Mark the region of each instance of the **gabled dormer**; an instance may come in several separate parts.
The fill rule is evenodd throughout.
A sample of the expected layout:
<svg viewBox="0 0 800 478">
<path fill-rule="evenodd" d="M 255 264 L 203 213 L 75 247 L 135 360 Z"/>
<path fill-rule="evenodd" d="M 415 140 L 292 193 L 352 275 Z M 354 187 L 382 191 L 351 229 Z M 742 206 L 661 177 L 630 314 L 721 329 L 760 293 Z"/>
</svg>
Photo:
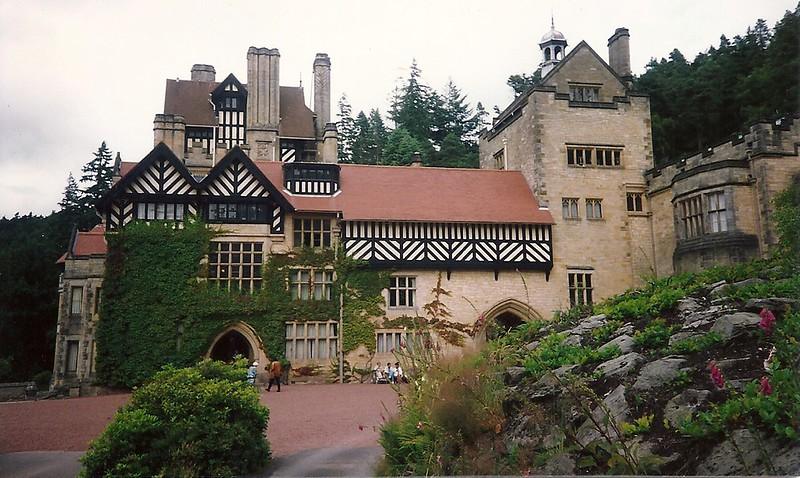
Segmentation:
<svg viewBox="0 0 800 478">
<path fill-rule="evenodd" d="M 247 99 L 248 93 L 246 88 L 233 74 L 229 74 L 211 93 L 211 102 L 213 103 L 217 118 L 217 132 L 216 136 L 217 142 L 224 142 L 229 149 L 246 143 L 246 125 Z"/>
<path fill-rule="evenodd" d="M 628 94 L 628 89 L 625 83 L 616 73 L 585 41 L 582 41 L 542 79 L 541 86 L 555 88 L 558 97 L 568 98 L 574 106 L 600 106 L 604 104 L 612 104 L 616 98 L 624 97 Z"/>
</svg>

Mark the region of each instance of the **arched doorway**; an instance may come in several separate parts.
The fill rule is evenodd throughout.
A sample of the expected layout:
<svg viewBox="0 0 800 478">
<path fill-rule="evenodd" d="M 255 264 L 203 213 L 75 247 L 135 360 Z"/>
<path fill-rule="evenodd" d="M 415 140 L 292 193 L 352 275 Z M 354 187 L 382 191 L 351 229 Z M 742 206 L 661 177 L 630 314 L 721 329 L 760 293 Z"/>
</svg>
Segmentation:
<svg viewBox="0 0 800 478">
<path fill-rule="evenodd" d="M 518 326 L 523 324 L 524 320 L 514 313 L 509 311 L 500 314 L 490 323 L 487 329 L 487 340 L 492 340 L 500 337 L 506 334 Z"/>
<path fill-rule="evenodd" d="M 216 360 L 231 361 L 237 354 L 246 358 L 251 361 L 258 361 L 266 364 L 267 355 L 262 342 L 258 335 L 252 327 L 243 322 L 238 322 L 226 327 L 217 334 L 211 342 L 207 352 L 206 357 Z"/>
<path fill-rule="evenodd" d="M 506 334 L 510 331 L 526 322 L 534 320 L 542 320 L 541 315 L 528 305 L 515 299 L 507 299 L 500 302 L 488 310 L 484 315 L 486 322 L 486 340 L 494 340 Z"/>
<path fill-rule="evenodd" d="M 214 360 L 229 362 L 238 355 L 242 356 L 251 361 L 255 358 L 253 349 L 248 340 L 243 334 L 236 330 L 229 330 L 222 335 L 212 346 L 209 353 L 209 357 Z"/>
</svg>

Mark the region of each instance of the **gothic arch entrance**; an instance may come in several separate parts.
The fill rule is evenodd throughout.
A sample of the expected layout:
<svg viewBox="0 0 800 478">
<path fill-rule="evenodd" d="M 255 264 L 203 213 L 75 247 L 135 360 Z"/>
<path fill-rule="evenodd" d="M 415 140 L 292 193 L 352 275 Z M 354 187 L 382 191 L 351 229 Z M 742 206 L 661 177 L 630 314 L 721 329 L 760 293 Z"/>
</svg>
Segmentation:
<svg viewBox="0 0 800 478">
<path fill-rule="evenodd" d="M 261 341 L 253 328 L 244 323 L 240 322 L 227 327 L 222 331 L 213 339 L 206 355 L 209 358 L 229 362 L 237 355 L 241 355 L 251 361 L 258 361 L 261 363 L 266 363 L 266 355 Z"/>
<path fill-rule="evenodd" d="M 486 322 L 486 340 L 492 340 L 504 335 L 514 328 L 526 322 L 534 320 L 541 320 L 542 316 L 537 311 L 526 304 L 515 299 L 507 299 L 500 302 L 488 310 L 484 315 Z"/>
</svg>

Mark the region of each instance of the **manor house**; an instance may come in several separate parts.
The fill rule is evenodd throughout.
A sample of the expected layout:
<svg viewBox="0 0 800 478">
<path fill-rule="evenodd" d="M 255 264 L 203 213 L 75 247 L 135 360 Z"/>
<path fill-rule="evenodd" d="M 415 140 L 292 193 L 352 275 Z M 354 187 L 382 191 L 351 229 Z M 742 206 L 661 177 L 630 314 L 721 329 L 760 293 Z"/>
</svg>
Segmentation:
<svg viewBox="0 0 800 478">
<path fill-rule="evenodd" d="M 98 208 L 103 223 L 88 232 L 76 232 L 64 257 L 54 367 L 54 386 L 70 386 L 78 393 L 94 382 L 96 342 L 106 250 L 105 236 L 135 221 L 171 221 L 179 224 L 193 216 L 221 232 L 211 243 L 205 280 L 227 289 L 250 292 L 261 287 L 262 266 L 271 255 L 292 255 L 301 248 L 331 249 L 392 273 L 384 293 L 385 315 L 374 318 L 374 343 L 346 351 L 349 362 L 364 365 L 395 361 L 391 350 L 409 337 L 410 331 L 391 325 L 394 318 L 422 316 L 438 282 L 451 294 L 444 299 L 455 321 L 468 326 L 480 320 L 508 327 L 578 305 L 591 303 L 640 284 L 645 278 L 763 254 L 774 241 L 769 202 L 798 168 L 798 122 L 756 125 L 749 133 L 694 157 L 653 169 L 649 98 L 632 91 L 628 30 L 619 28 L 609 40 L 609 63 L 583 41 L 567 53 L 567 39 L 553 27 L 540 40 L 542 79 L 538 85 L 515 99 L 480 137 L 480 169 L 427 168 L 417 159 L 408 167 L 338 164 L 336 124 L 330 122 L 331 60 L 320 52 L 313 61 L 312 108 L 307 107 L 302 86 L 280 86 L 278 49 L 249 48 L 245 83 L 231 73 L 218 83 L 212 65 L 193 65 L 190 80 L 166 80 L 164 111 L 154 116 L 154 149 L 138 163 L 116 162 L 114 186 Z M 337 315 L 322 320 L 286 322 L 282 338 L 283 350 L 265 350 L 264 340 L 246 321 L 224 324 L 209 338 L 206 356 L 227 359 L 237 352 L 265 364 L 267 357 L 286 355 L 296 369 L 304 365 L 327 366 L 342 349 L 342 335 Z M 332 301 L 333 267 L 294 267 L 286 284 L 294 301 Z"/>
</svg>

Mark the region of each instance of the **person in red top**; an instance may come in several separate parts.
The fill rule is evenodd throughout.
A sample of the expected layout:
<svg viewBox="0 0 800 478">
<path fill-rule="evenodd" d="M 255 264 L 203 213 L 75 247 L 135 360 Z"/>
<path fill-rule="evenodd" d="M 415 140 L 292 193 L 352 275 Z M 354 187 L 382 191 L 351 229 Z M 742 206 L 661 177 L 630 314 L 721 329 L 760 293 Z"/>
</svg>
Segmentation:
<svg viewBox="0 0 800 478">
<path fill-rule="evenodd" d="M 271 388 L 274 382 L 277 386 L 277 391 L 280 392 L 281 390 L 281 384 L 282 368 L 280 362 L 277 360 L 273 360 L 269 367 L 269 383 L 267 388 L 267 392 L 271 391 Z"/>
</svg>

